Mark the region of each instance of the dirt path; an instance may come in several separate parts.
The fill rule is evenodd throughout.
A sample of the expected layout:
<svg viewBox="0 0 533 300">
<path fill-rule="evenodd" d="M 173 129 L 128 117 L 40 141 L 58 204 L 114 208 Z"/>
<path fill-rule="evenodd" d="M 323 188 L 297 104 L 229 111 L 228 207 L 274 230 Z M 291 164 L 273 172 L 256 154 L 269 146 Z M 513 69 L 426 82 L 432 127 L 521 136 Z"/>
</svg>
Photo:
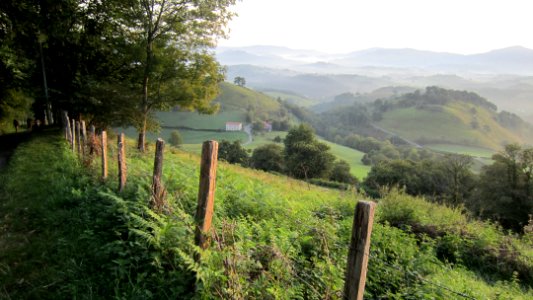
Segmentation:
<svg viewBox="0 0 533 300">
<path fill-rule="evenodd" d="M 248 140 L 242 145 L 244 146 L 249 144 L 252 143 L 253 139 L 252 130 L 252 124 L 249 124 L 245 125 L 243 130 L 248 136 Z"/>
<path fill-rule="evenodd" d="M 378 126 L 374 124 L 370 124 L 372 127 L 378 130 L 390 135 L 398 138 L 402 140 L 408 144 L 417 148 L 423 148 L 423 146 L 419 144 L 398 135 L 392 132 Z"/>
</svg>

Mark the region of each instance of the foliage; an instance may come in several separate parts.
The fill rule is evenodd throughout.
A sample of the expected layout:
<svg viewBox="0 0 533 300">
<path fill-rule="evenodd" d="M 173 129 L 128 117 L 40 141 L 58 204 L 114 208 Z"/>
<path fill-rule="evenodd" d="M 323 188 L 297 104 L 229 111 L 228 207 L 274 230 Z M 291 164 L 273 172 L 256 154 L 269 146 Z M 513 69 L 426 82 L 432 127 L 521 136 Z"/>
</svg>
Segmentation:
<svg viewBox="0 0 533 300">
<path fill-rule="evenodd" d="M 385 160 L 373 166 L 370 172 L 364 182 L 364 187 L 367 192 L 374 197 L 378 196 L 382 187 L 395 187 L 405 188 L 406 192 L 412 195 L 424 195 L 429 198 L 448 205 L 456 207 L 465 203 L 470 196 L 475 185 L 475 176 L 470 170 L 472 162 L 471 157 L 460 155 L 453 155 L 449 154 L 439 160 L 424 160 L 416 162 L 408 160 Z"/>
<path fill-rule="evenodd" d="M 243 77 L 238 76 L 234 78 L 234 84 L 238 86 L 243 87 L 246 85 L 246 79 Z"/>
<path fill-rule="evenodd" d="M 242 146 L 240 140 L 236 140 L 232 143 L 226 140 L 222 140 L 219 144 L 218 153 L 218 159 L 223 160 L 229 163 L 234 164 L 240 164 L 244 166 L 248 165 L 249 157 L 247 151 Z"/>
<path fill-rule="evenodd" d="M 296 178 L 311 178 L 328 176 L 334 160 L 334 156 L 327 151 L 331 148 L 325 144 L 318 142 L 314 136 L 314 133 L 311 127 L 303 124 L 290 130 L 287 135 L 284 141 L 285 147 L 285 156 L 287 172 Z"/>
<path fill-rule="evenodd" d="M 172 148 L 166 149 L 163 179 L 173 213 L 157 214 L 147 209 L 153 161 L 149 155 L 128 151 L 128 183 L 123 194 L 116 193 L 115 176 L 111 175 L 108 182 L 99 182 L 97 161 L 85 170 L 64 143 L 56 135 L 36 139 L 20 147 L 14 156 L 0 186 L 2 229 L 10 233 L 0 236 L 0 261 L 2 265 L 0 294 L 2 298 L 28 298 L 197 299 L 229 298 L 294 299 L 340 299 L 355 200 L 363 196 L 350 191 L 335 191 L 314 186 L 282 176 L 276 176 L 223 163 L 219 163 L 211 248 L 201 251 L 192 244 L 199 168 L 199 159 Z M 482 299 L 498 294 L 514 299 L 532 298 L 531 277 L 526 276 L 532 268 L 530 246 L 487 223 L 471 222 L 457 210 L 431 204 L 422 199 L 392 192 L 379 202 L 370 251 L 366 298 L 450 299 L 457 296 L 435 284 Z M 396 209 L 411 211 L 409 225 L 398 228 L 389 226 Z M 437 259 L 437 249 L 442 253 L 455 253 L 456 264 Z M 493 255 L 503 248 L 513 255 L 499 257 L 506 263 L 495 263 Z M 428 230 L 434 227 L 436 232 L 447 232 L 455 236 L 442 241 Z M 460 280 L 453 280 L 446 275 L 456 275 Z M 110 175 L 115 173 L 116 166 L 111 165 Z M 201 255 L 201 262 L 193 260 L 196 255 Z M 133 142 L 128 141 L 128 149 L 134 148 Z"/>
<path fill-rule="evenodd" d="M 280 145 L 276 144 L 267 144 L 254 149 L 251 157 L 250 162 L 251 167 L 265 171 L 277 172 L 282 173 L 284 170 L 284 162 L 283 149 Z"/>
<path fill-rule="evenodd" d="M 468 203 L 468 207 L 478 215 L 487 218 L 497 221 L 505 227 L 520 232 L 524 226 L 528 225 L 529 215 L 533 210 L 533 200 L 531 192 L 533 188 L 532 176 L 533 166 L 533 148 L 523 148 L 516 144 L 511 144 L 506 146 L 504 151 L 493 155 L 494 164 L 483 167 L 480 176 L 480 180 L 474 195 Z"/>
<path fill-rule="evenodd" d="M 180 146 L 183 142 L 183 140 L 179 131 L 177 130 L 173 130 L 170 135 L 169 142 L 171 145 L 176 147 Z"/>
<path fill-rule="evenodd" d="M 341 160 L 334 162 L 329 179 L 333 181 L 351 184 L 356 184 L 357 180 L 350 172 L 350 167 L 349 165 L 346 161 L 342 160 Z"/>
</svg>

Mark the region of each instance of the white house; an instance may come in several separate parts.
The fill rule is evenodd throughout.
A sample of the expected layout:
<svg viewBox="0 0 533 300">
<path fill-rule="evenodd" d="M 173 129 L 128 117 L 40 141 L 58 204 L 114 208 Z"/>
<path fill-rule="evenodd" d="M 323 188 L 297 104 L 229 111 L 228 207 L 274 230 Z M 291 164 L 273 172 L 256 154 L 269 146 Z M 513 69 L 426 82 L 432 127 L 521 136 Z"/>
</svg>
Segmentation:
<svg viewBox="0 0 533 300">
<path fill-rule="evenodd" d="M 226 122 L 226 131 L 241 131 L 242 129 L 242 123 L 240 122 Z"/>
</svg>

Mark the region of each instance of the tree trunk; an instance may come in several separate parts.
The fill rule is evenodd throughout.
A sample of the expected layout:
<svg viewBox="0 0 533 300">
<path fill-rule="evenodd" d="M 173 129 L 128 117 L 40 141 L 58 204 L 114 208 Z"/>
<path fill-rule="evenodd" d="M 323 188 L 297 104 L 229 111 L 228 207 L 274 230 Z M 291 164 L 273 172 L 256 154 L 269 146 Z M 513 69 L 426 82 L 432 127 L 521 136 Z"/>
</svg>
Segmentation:
<svg viewBox="0 0 533 300">
<path fill-rule="evenodd" d="M 144 114 L 143 119 L 143 123 L 139 133 L 138 140 L 138 146 L 137 146 L 140 152 L 145 152 L 146 138 L 146 132 L 147 116 L 148 115 Z"/>
<path fill-rule="evenodd" d="M 150 71 L 151 66 L 152 46 L 151 37 L 149 37 L 147 46 L 146 51 L 147 55 L 147 59 L 144 73 L 143 84 L 143 96 L 142 103 L 143 117 L 143 121 L 141 129 L 139 133 L 138 144 L 138 148 L 140 152 L 144 152 L 145 150 L 146 128 L 148 112 L 149 112 L 148 99 L 148 87 Z"/>
</svg>

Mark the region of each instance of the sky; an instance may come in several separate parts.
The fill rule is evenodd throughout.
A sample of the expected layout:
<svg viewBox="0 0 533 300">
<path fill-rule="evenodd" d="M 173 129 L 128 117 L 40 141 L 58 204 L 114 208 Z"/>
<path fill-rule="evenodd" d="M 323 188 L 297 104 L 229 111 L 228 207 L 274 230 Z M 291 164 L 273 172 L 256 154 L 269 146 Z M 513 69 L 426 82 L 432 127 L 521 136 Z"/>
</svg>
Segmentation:
<svg viewBox="0 0 533 300">
<path fill-rule="evenodd" d="M 241 0 L 233 9 L 238 15 L 229 23 L 230 39 L 219 41 L 219 46 L 240 46 L 263 45 L 283 46 L 295 49 L 307 49 L 333 53 L 343 53 L 375 47 L 392 48 L 412 48 L 422 50 L 468 54 L 480 53 L 512 46 L 522 46 L 533 49 L 533 0 L 528 0 Z"/>
</svg>

